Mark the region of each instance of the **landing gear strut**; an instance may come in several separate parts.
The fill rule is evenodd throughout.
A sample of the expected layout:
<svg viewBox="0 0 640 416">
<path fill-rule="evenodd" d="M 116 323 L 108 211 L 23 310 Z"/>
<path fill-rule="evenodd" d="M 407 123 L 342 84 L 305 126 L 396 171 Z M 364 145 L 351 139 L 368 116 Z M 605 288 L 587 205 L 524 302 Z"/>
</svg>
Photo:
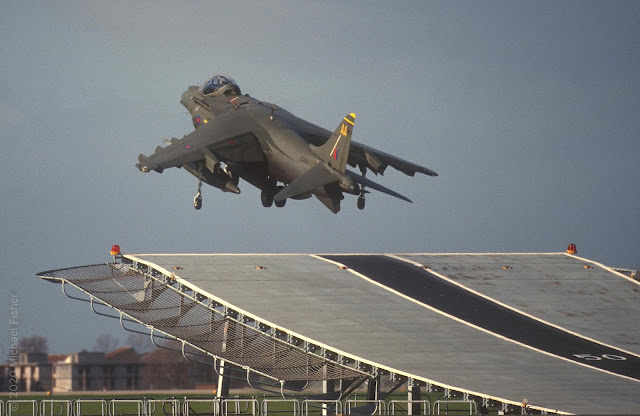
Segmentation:
<svg viewBox="0 0 640 416">
<path fill-rule="evenodd" d="M 276 207 L 280 208 L 284 207 L 286 203 L 286 198 L 280 201 L 274 201 L 274 197 L 277 193 L 284 189 L 284 186 L 276 186 L 277 182 L 270 178 L 267 185 L 265 187 L 261 192 L 261 202 L 264 207 L 271 207 L 273 204 L 275 202 Z"/>
<path fill-rule="evenodd" d="M 201 189 L 202 183 L 202 179 L 201 175 L 198 179 L 198 191 L 194 199 L 193 204 L 194 202 L 194 207 L 196 210 L 200 210 L 202 206 L 202 198 Z"/>
<path fill-rule="evenodd" d="M 360 194 L 357 200 L 357 206 L 359 210 L 363 210 L 365 207 L 365 193 L 366 193 L 364 184 L 363 183 L 360 189 Z M 360 165 L 360 169 L 363 179 L 364 177 L 365 179 L 367 170 L 366 166 L 364 166 Z"/>
</svg>

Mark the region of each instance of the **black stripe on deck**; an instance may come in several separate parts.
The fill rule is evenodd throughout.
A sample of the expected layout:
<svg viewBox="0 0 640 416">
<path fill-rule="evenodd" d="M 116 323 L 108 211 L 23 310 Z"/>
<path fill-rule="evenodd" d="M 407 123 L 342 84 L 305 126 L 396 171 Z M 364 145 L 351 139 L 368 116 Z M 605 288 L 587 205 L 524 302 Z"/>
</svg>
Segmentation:
<svg viewBox="0 0 640 416">
<path fill-rule="evenodd" d="M 342 264 L 375 281 L 408 297 L 496 334 L 563 358 L 636 379 L 640 381 L 640 357 L 587 340 L 528 317 L 468 291 L 446 281 L 415 265 L 383 255 L 323 255 L 322 257 Z"/>
</svg>

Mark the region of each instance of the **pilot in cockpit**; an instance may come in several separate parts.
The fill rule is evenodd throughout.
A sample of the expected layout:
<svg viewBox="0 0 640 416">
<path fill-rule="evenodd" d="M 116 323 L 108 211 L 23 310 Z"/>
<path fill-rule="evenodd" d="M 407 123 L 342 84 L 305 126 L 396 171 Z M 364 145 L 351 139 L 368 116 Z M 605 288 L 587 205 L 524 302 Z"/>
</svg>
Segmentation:
<svg viewBox="0 0 640 416">
<path fill-rule="evenodd" d="M 225 94 L 229 94 L 240 95 L 241 93 L 240 88 L 236 82 L 230 77 L 225 75 L 215 75 L 206 82 L 200 89 L 201 94 L 204 96 L 213 96 Z"/>
</svg>

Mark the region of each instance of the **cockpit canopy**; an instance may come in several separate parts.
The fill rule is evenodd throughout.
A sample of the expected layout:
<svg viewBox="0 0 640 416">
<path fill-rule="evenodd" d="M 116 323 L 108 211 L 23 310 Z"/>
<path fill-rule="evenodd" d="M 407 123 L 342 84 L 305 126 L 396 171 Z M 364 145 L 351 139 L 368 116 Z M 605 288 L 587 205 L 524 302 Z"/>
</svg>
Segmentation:
<svg viewBox="0 0 640 416">
<path fill-rule="evenodd" d="M 240 94 L 240 88 L 236 82 L 230 77 L 225 75 L 215 75 L 207 81 L 205 83 L 200 89 L 201 95 L 206 96 L 224 94 L 228 92 L 233 92 L 236 94 Z"/>
</svg>

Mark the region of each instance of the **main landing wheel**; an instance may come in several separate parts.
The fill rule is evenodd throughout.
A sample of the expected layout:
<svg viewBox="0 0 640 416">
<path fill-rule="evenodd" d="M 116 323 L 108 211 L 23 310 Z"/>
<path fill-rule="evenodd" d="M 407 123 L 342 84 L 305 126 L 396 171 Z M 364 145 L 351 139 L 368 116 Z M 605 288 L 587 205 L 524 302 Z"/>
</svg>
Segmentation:
<svg viewBox="0 0 640 416">
<path fill-rule="evenodd" d="M 270 190 L 262 190 L 261 193 L 261 201 L 263 206 L 266 207 L 271 207 L 274 201 L 273 196 L 274 198 L 274 193 L 273 191 L 269 189 Z"/>
<path fill-rule="evenodd" d="M 200 193 L 198 193 L 194 198 L 194 207 L 196 210 L 200 210 L 202 206 L 202 197 Z"/>
<path fill-rule="evenodd" d="M 358 197 L 357 201 L 357 205 L 358 209 L 363 210 L 365 207 L 365 197 L 362 195 Z"/>
<path fill-rule="evenodd" d="M 285 206 L 287 200 L 285 199 L 284 199 L 280 201 L 276 201 L 274 200 L 276 207 L 281 208 Z M 278 186 L 276 189 L 275 194 L 276 194 L 282 190 L 283 188 L 284 190 L 284 186 Z"/>
</svg>

